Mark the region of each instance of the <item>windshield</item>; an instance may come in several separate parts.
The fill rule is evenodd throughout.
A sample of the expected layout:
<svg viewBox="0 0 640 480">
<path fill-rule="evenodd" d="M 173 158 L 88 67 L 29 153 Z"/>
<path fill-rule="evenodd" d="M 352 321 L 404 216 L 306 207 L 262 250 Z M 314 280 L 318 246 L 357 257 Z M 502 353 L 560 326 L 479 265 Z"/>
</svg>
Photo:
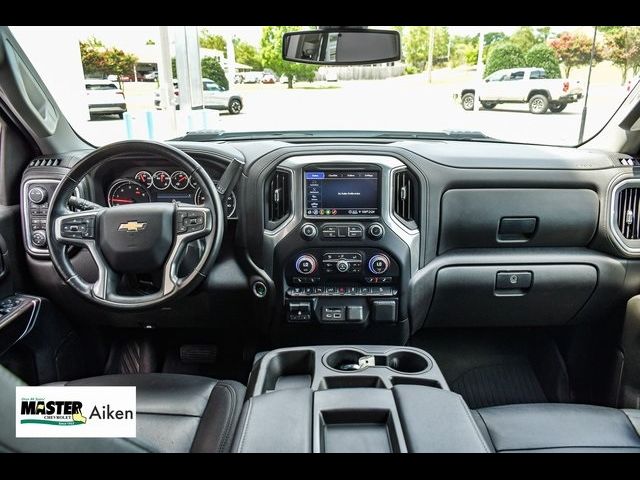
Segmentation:
<svg viewBox="0 0 640 480">
<path fill-rule="evenodd" d="M 238 132 L 251 132 L 252 137 L 295 132 L 321 136 L 326 131 L 378 131 L 387 136 L 425 133 L 430 138 L 455 134 L 461 138 L 558 145 L 576 145 L 594 135 L 605 124 L 640 79 L 640 27 L 542 26 L 482 27 L 409 26 L 371 27 L 398 30 L 402 40 L 402 60 L 376 65 L 321 66 L 288 62 L 282 59 L 282 36 L 285 32 L 316 28 L 299 26 L 189 27 L 106 27 L 19 27 L 10 28 L 76 132 L 96 146 L 128 138 L 165 140 L 183 136 L 195 140 L 231 137 Z M 47 49 L 42 48 L 41 38 L 47 38 Z"/>
</svg>

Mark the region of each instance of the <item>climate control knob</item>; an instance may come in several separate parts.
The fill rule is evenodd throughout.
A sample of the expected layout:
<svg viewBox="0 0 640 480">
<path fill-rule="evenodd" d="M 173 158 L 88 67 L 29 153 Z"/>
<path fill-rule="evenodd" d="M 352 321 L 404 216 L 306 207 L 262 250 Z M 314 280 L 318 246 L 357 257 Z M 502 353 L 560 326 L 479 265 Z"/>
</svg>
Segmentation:
<svg viewBox="0 0 640 480">
<path fill-rule="evenodd" d="M 344 260 L 338 260 L 336 263 L 336 268 L 338 272 L 343 273 L 348 272 L 350 265 L 348 261 Z"/>
<path fill-rule="evenodd" d="M 318 264 L 316 259 L 313 255 L 305 254 L 299 257 L 296 261 L 295 266 L 297 272 L 301 274 L 306 275 L 314 273 L 317 269 Z"/>
<path fill-rule="evenodd" d="M 47 191 L 40 187 L 32 187 L 28 192 L 28 197 L 31 202 L 35 204 L 40 204 L 46 201 L 47 197 Z"/>
<path fill-rule="evenodd" d="M 388 269 L 390 265 L 390 260 L 386 255 L 382 254 L 376 254 L 369 259 L 368 265 L 369 271 L 374 274 L 379 275 L 385 273 Z"/>
</svg>

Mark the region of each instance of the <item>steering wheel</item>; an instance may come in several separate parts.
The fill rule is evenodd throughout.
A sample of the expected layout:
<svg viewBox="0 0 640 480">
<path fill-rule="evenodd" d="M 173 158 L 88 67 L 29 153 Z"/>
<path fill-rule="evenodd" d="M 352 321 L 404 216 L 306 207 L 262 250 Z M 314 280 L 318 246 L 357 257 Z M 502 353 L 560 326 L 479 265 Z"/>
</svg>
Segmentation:
<svg viewBox="0 0 640 480">
<path fill-rule="evenodd" d="M 159 142 L 128 140 L 107 145 L 93 151 L 74 166 L 61 181 L 51 198 L 47 224 L 47 238 L 52 261 L 58 273 L 69 286 L 86 299 L 97 304 L 123 310 L 135 310 L 157 307 L 193 290 L 205 276 L 218 255 L 223 236 L 225 216 L 220 195 L 208 174 L 193 158 L 176 148 Z M 140 203 L 107 208 L 102 206 L 89 211 L 73 212 L 68 209 L 68 201 L 77 185 L 90 170 L 104 163 L 122 161 L 123 155 L 151 155 L 165 159 L 195 178 L 204 193 L 205 203 L 201 206 L 178 203 Z M 119 294 L 117 290 L 123 274 L 139 274 L 161 272 L 160 289 L 156 292 L 137 296 Z M 87 282 L 76 273 L 65 251 L 68 245 L 83 247 L 89 251 L 97 266 L 98 278 L 94 283 Z M 187 244 L 199 238 L 204 245 L 198 261 L 192 272 L 179 279 L 178 270 Z"/>
</svg>

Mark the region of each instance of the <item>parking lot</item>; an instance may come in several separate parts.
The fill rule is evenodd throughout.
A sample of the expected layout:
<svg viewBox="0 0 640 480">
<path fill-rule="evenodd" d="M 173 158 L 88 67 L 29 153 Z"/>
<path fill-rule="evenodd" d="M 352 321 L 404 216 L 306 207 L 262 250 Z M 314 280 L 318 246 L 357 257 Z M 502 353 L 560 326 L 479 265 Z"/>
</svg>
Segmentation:
<svg viewBox="0 0 640 480">
<path fill-rule="evenodd" d="M 577 142 L 583 101 L 571 104 L 562 113 L 538 115 L 529 114 L 527 104 L 500 105 L 491 111 L 466 112 L 452 99 L 453 93 L 469 82 L 427 83 L 424 74 L 373 81 L 354 81 L 299 83 L 291 91 L 283 84 L 266 84 L 236 85 L 232 88 L 244 97 L 244 109 L 238 116 L 220 112 L 219 117 L 208 123 L 208 127 L 232 131 L 287 130 L 315 129 L 328 130 L 352 129 L 359 130 L 410 130 L 417 131 L 466 130 L 480 131 L 498 139 L 536 143 L 573 145 Z M 595 133 L 612 114 L 626 93 L 622 87 L 596 85 L 591 89 L 585 139 Z M 78 125 L 79 131 L 97 145 L 127 137 L 124 121 L 112 116 Z M 128 107 L 136 123 L 143 123 L 144 111 L 153 111 L 153 93 L 156 87 L 155 83 L 124 84 Z M 176 135 L 168 130 L 168 121 L 163 112 L 156 112 L 155 138 L 165 139 Z M 139 128 L 134 130 L 134 137 L 144 137 L 146 130 Z"/>
</svg>

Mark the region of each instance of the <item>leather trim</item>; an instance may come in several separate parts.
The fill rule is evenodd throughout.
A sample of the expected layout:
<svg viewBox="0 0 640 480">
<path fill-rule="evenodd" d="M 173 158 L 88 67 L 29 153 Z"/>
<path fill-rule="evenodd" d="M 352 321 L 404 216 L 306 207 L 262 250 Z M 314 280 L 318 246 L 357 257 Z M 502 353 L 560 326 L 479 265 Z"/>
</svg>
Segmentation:
<svg viewBox="0 0 640 480">
<path fill-rule="evenodd" d="M 574 451 L 602 451 L 635 449 L 640 450 L 640 437 L 637 429 L 640 419 L 639 411 L 625 412 L 612 408 L 587 405 L 565 404 L 521 404 L 486 408 L 477 410 L 477 415 L 485 425 L 496 452 L 515 451 L 551 450 Z"/>
<path fill-rule="evenodd" d="M 233 438 L 234 428 L 237 424 L 246 388 L 237 382 L 229 381 L 219 381 L 212 391 L 206 408 L 203 414 L 191 448 L 191 452 L 229 452 Z"/>
<path fill-rule="evenodd" d="M 627 417 L 637 433 L 640 437 L 640 410 L 634 409 L 623 409 L 622 411 Z"/>
</svg>

